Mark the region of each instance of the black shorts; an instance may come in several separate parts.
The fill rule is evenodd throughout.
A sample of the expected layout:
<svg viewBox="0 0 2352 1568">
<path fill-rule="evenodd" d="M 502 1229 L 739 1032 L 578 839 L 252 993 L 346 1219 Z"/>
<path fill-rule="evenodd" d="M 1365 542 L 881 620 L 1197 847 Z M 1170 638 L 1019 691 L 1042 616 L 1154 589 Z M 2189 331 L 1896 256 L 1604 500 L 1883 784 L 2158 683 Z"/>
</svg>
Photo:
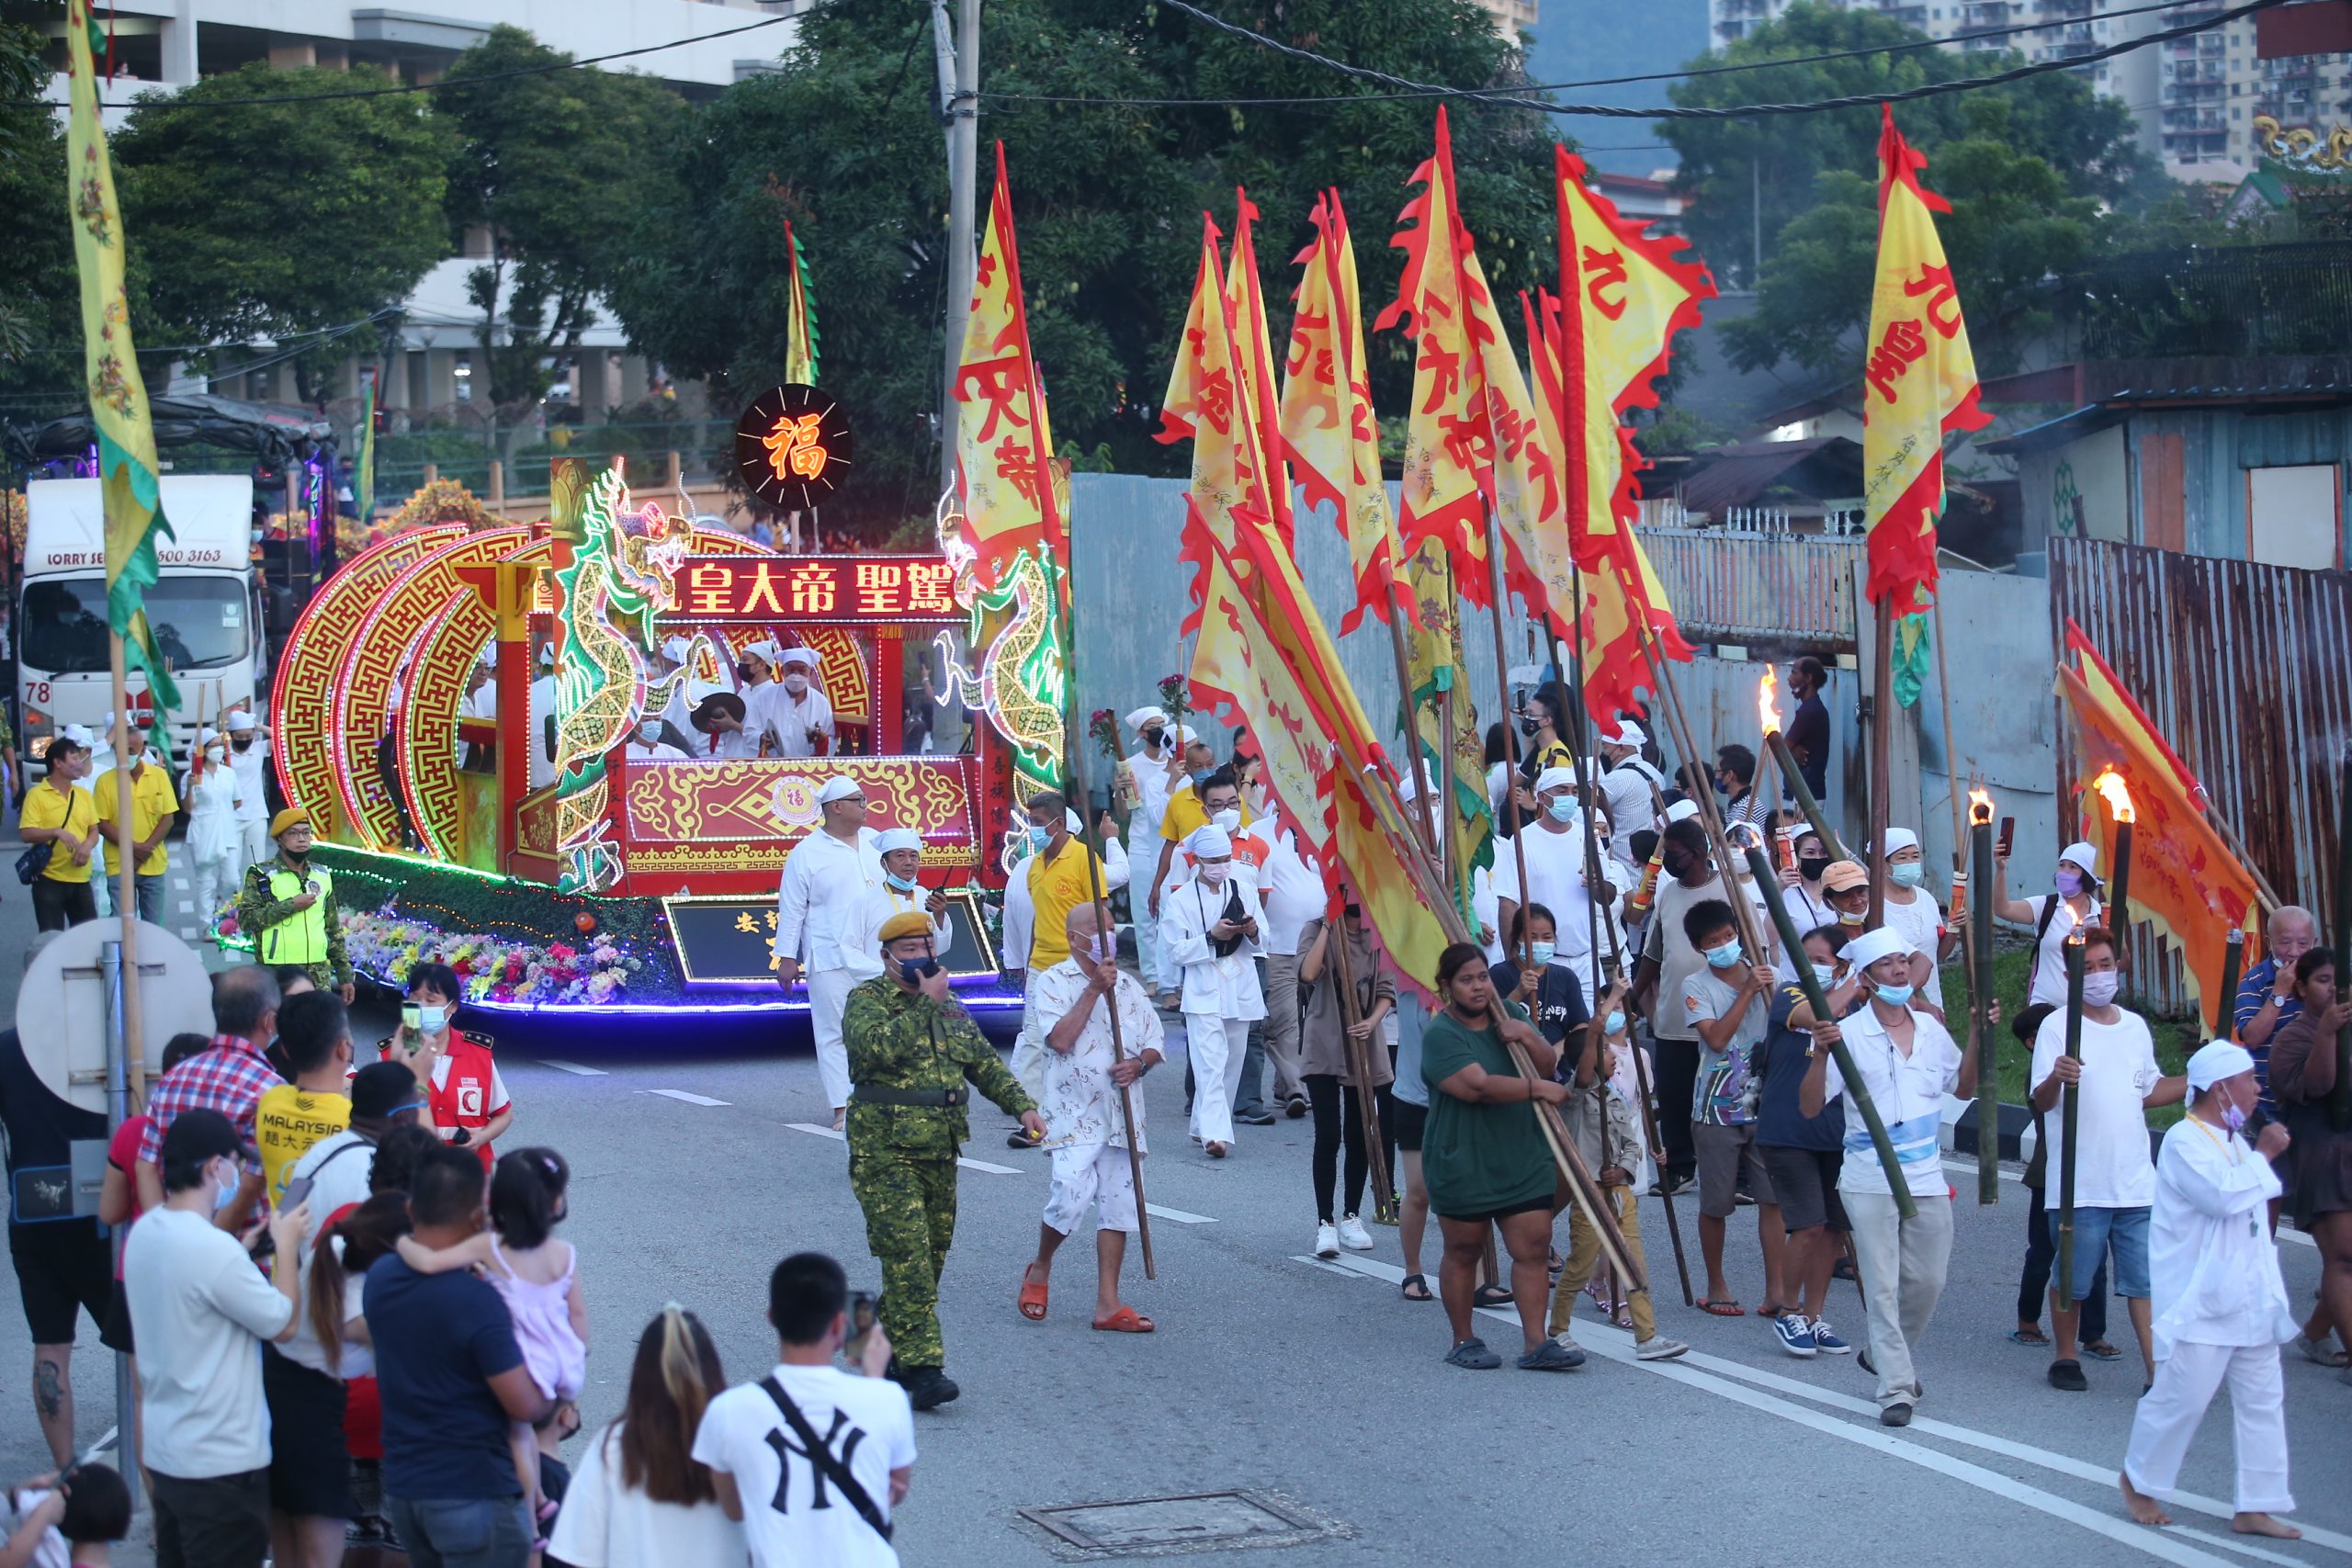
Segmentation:
<svg viewBox="0 0 2352 1568">
<path fill-rule="evenodd" d="M 1408 1101 L 1399 1097 L 1392 1097 L 1394 1108 L 1394 1129 L 1396 1142 L 1400 1151 L 1418 1152 L 1421 1151 L 1429 1107 Z"/>
<path fill-rule="evenodd" d="M 111 1250 L 93 1220 L 76 1219 L 9 1226 L 9 1249 L 19 1286 L 23 1313 L 34 1345 L 71 1345 L 75 1341 L 77 1310 L 87 1312 L 94 1325 L 104 1329 L 114 1288 Z"/>
<path fill-rule="evenodd" d="M 101 1343 L 107 1348 L 125 1355 L 135 1355 L 135 1347 L 127 1295 L 122 1280 L 119 1277 L 113 1280 L 111 1297 L 100 1334 Z"/>
<path fill-rule="evenodd" d="M 288 1359 L 273 1346 L 263 1347 L 263 1384 L 270 1418 L 269 1501 L 273 1509 L 295 1517 L 352 1519 L 357 1516 L 350 1484 L 350 1461 L 344 1430 L 345 1386 L 342 1381 Z"/>
<path fill-rule="evenodd" d="M 1837 1189 L 1844 1156 L 1842 1149 L 1818 1150 L 1760 1145 L 1758 1150 L 1780 1205 L 1784 1230 L 1789 1234 L 1825 1225 L 1838 1233 L 1851 1229 Z"/>
<path fill-rule="evenodd" d="M 1525 1213 L 1540 1212 L 1549 1214 L 1553 1208 L 1552 1198 L 1544 1197 L 1479 1213 L 1459 1214 L 1438 1212 L 1439 1218 L 1459 1224 L 1497 1224 L 1508 1218 Z"/>
</svg>

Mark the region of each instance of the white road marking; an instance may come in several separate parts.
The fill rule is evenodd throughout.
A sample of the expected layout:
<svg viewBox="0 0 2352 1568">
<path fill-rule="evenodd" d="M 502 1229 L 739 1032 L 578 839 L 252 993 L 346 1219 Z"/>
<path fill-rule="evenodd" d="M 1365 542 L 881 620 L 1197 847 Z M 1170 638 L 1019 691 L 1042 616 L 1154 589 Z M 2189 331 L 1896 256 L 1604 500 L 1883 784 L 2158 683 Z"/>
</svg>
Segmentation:
<svg viewBox="0 0 2352 1568">
<path fill-rule="evenodd" d="M 1326 1261 L 1311 1256 L 1302 1255 L 1293 1255 L 1291 1260 L 1346 1277 L 1356 1278 L 1365 1278 L 1356 1271 L 1341 1266 L 1337 1263 Z"/>
<path fill-rule="evenodd" d="M 2249 1543 L 2246 1538 L 2216 1534 L 2176 1525 L 2164 1528 L 2166 1533 L 2199 1541 L 2210 1546 L 2234 1552 L 2260 1561 L 2286 1565 L 2290 1568 L 2306 1568 L 2303 1560 Z"/>
<path fill-rule="evenodd" d="M 548 1058 L 527 1059 L 536 1060 L 537 1065 L 577 1076 L 609 1076 L 606 1071 L 566 1060 Z"/>
<path fill-rule="evenodd" d="M 2229 1560 L 2184 1543 L 2175 1532 L 2150 1530 L 2119 1513 L 2103 1512 L 1897 1436 L 1891 1429 L 1851 1424 L 1717 1374 L 1724 1371 L 1751 1371 L 1694 1352 L 1678 1360 L 1642 1362 L 1634 1358 L 1630 1332 L 1586 1320 L 1577 1324 L 1579 1344 L 1589 1351 L 1938 1473 L 2090 1530 L 2183 1568 L 2234 1568 Z M 1403 1269 L 1363 1257 L 1341 1258 L 1340 1268 L 1401 1284 Z M 1967 1430 L 1914 1419 L 1913 1428 L 1937 1437 Z M 1477 1312 L 1517 1328 L 1515 1310 L 1480 1308 Z M 1834 1394 L 1826 1401 L 1841 1408 L 1849 1404 L 1877 1414 L 1871 1403 Z M 2086 1480 L 2101 1475 L 2112 1487 L 2116 1473 L 2083 1464 Z M 2184 1495 L 2172 1500 L 2182 1506 L 2197 1506 Z"/>
<path fill-rule="evenodd" d="M 666 1098 L 682 1102 L 703 1107 L 726 1107 L 729 1102 L 682 1090 L 664 1089 L 640 1090 L 639 1092 Z"/>
<path fill-rule="evenodd" d="M 1145 1206 L 1148 1213 L 1153 1216 L 1185 1224 L 1202 1224 L 1217 1223 L 1215 1218 L 1178 1209 L 1170 1208 L 1148 1202 Z"/>
<path fill-rule="evenodd" d="M 990 1174 L 1023 1174 L 1019 1168 L 958 1156 L 957 1164 L 961 1167 Z M 805 1122 L 789 1122 L 785 1124 L 787 1128 L 841 1142 L 846 1142 L 845 1133 L 825 1125 Z"/>
</svg>

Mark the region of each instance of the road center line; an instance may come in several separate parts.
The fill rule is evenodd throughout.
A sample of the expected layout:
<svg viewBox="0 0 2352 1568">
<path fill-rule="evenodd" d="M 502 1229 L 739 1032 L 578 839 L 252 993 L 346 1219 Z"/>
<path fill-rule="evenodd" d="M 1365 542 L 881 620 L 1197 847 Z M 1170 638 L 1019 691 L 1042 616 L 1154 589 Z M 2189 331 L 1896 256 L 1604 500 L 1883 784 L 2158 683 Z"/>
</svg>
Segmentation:
<svg viewBox="0 0 2352 1568">
<path fill-rule="evenodd" d="M 537 1065 L 577 1076 L 609 1076 L 605 1070 L 593 1067 L 567 1060 L 549 1058 L 537 1058 Z"/>
<path fill-rule="evenodd" d="M 705 1107 L 723 1107 L 731 1103 L 726 1101 L 682 1090 L 667 1089 L 644 1089 L 639 1092 L 670 1099 L 684 1103 Z"/>
<path fill-rule="evenodd" d="M 1643 1362 L 1634 1359 L 1629 1332 L 1587 1321 L 1577 1325 L 1580 1344 L 1594 1353 L 1919 1467 L 2074 1524 L 2183 1568 L 2236 1568 L 2230 1560 L 2194 1547 L 2170 1534 L 2140 1527 L 2120 1514 L 2108 1514 L 1897 1436 L 1890 1430 L 1856 1424 L 1811 1409 L 1702 1369 L 1715 1359 L 1693 1356 L 1701 1365 L 1686 1365 L 1683 1360 Z M 1402 1283 L 1402 1268 L 1366 1258 L 1342 1257 L 1341 1267 L 1370 1278 Z M 1477 1309 L 1483 1314 L 1517 1326 L 1517 1313 L 1505 1309 Z"/>
</svg>

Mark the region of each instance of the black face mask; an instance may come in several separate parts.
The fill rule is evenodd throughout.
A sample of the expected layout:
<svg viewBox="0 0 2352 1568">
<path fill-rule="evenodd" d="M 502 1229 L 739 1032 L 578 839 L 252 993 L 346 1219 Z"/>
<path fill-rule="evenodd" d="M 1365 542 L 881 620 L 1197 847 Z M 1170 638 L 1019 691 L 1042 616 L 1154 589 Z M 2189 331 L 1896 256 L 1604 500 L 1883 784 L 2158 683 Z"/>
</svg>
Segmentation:
<svg viewBox="0 0 2352 1568">
<path fill-rule="evenodd" d="M 1519 728 L 1522 737 L 1532 738 L 1538 734 L 1541 728 L 1539 720 L 1532 716 L 1522 716 L 1519 722 Z"/>
<path fill-rule="evenodd" d="M 920 959 L 899 960 L 899 974 L 903 984 L 911 988 L 917 986 L 923 980 L 937 973 L 940 967 L 934 958 L 926 957 Z"/>
<path fill-rule="evenodd" d="M 252 742 L 250 737 L 232 739 L 232 744 L 233 750 L 242 753 L 250 750 Z"/>
<path fill-rule="evenodd" d="M 1141 744 L 1146 752 L 1158 753 L 1162 750 L 1164 734 L 1161 730 L 1153 729 L 1143 732 L 1141 738 Z"/>
<path fill-rule="evenodd" d="M 1826 857 L 1799 857 L 1797 864 L 1802 878 L 1808 882 L 1818 883 L 1831 862 Z"/>
</svg>

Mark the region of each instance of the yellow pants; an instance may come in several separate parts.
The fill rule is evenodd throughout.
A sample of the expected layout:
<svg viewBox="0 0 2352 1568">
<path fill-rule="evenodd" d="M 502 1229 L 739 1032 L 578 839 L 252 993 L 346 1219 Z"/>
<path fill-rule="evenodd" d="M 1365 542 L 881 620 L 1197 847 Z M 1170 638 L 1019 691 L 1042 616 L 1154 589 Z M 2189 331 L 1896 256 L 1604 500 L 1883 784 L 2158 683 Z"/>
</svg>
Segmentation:
<svg viewBox="0 0 2352 1568">
<path fill-rule="evenodd" d="M 1570 1248 L 1556 1286 L 1547 1331 L 1555 1335 L 1567 1330 L 1577 1297 L 1593 1275 L 1602 1255 L 1600 1234 L 1580 1203 L 1570 1209 Z M 1645 1269 L 1636 1201 L 1630 1184 L 1604 1188 L 1631 1260 Z M 1649 1292 L 1629 1291 L 1624 1280 L 1618 1283 L 1629 1297 L 1629 1308 L 1637 1341 L 1645 1341 L 1657 1334 Z"/>
</svg>

